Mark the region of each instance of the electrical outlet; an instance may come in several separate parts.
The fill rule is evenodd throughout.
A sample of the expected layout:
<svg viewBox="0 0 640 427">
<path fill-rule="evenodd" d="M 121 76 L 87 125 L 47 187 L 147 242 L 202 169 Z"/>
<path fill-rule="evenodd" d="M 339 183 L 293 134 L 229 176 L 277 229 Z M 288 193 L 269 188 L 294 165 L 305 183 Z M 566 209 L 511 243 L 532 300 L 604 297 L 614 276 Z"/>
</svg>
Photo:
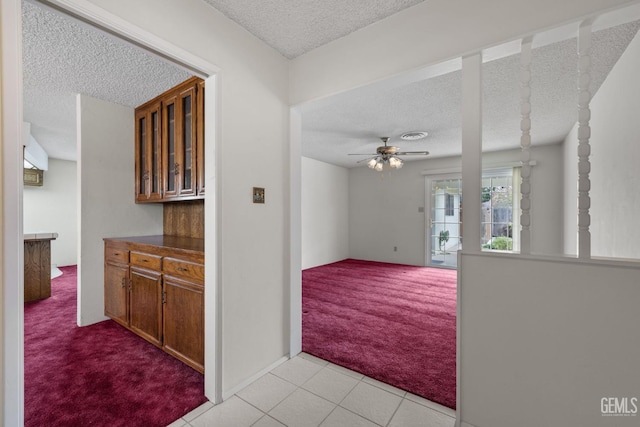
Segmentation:
<svg viewBox="0 0 640 427">
<path fill-rule="evenodd" d="M 393 248 L 394 252 L 397 252 L 397 246 L 394 246 Z"/>
</svg>

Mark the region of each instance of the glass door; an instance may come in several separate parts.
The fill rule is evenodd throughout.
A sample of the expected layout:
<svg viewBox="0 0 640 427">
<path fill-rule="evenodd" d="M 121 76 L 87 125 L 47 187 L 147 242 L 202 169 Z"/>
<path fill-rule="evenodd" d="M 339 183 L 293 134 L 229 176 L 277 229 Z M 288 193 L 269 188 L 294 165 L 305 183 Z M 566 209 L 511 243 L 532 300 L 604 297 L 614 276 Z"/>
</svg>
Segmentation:
<svg viewBox="0 0 640 427">
<path fill-rule="evenodd" d="M 482 182 L 482 220 L 481 227 L 482 250 L 514 251 L 519 249 L 518 236 L 519 202 L 520 196 L 516 193 L 514 198 L 514 191 L 517 191 L 518 185 L 514 188 L 513 169 L 484 171 Z"/>
<path fill-rule="evenodd" d="M 426 225 L 427 236 L 426 265 L 437 267 L 457 268 L 457 251 L 462 248 L 462 202 L 461 179 L 458 175 L 454 177 L 427 178 L 426 193 L 427 206 Z"/>
</svg>

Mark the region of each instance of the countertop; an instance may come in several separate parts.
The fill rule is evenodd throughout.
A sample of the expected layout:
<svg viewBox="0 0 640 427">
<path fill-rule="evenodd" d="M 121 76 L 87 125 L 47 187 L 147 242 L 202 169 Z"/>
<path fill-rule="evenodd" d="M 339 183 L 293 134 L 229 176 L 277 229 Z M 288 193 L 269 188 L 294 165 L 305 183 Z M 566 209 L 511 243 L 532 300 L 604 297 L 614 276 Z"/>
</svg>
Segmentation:
<svg viewBox="0 0 640 427">
<path fill-rule="evenodd" d="M 38 232 L 34 233 L 25 233 L 24 235 L 24 239 L 25 241 L 46 240 L 54 240 L 58 237 L 58 233 L 52 232 Z"/>
</svg>

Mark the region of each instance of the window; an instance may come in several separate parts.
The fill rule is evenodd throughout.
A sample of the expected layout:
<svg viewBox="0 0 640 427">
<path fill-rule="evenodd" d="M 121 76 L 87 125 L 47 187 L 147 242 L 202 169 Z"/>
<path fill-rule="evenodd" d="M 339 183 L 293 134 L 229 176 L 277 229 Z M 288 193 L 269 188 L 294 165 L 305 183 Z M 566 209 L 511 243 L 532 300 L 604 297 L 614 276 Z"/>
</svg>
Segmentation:
<svg viewBox="0 0 640 427">
<path fill-rule="evenodd" d="M 445 193 L 445 216 L 454 216 L 454 195 L 449 193 Z"/>
</svg>

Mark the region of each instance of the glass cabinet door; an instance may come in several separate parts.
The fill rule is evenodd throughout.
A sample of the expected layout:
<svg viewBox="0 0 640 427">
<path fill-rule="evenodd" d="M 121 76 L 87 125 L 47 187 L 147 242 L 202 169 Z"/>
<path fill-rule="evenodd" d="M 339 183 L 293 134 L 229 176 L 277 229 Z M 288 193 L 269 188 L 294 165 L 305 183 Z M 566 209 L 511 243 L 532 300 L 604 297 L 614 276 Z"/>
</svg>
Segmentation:
<svg viewBox="0 0 640 427">
<path fill-rule="evenodd" d="M 164 100 L 163 105 L 163 143 L 162 147 L 163 155 L 163 168 L 164 174 L 163 178 L 164 198 L 176 197 L 178 194 L 176 178 L 180 172 L 180 166 L 178 159 L 176 147 L 177 143 L 176 114 L 176 105 L 177 97 L 173 96 Z"/>
<path fill-rule="evenodd" d="M 179 194 L 183 196 L 196 195 L 196 122 L 195 118 L 196 102 L 196 86 L 194 85 L 180 93 L 179 116 L 180 137 L 179 144 L 179 161 L 180 165 L 179 188 Z"/>
<path fill-rule="evenodd" d="M 136 195 L 136 201 L 140 202 L 151 201 L 155 201 L 161 198 L 161 188 L 160 181 L 161 177 L 160 146 L 160 103 L 158 102 L 140 108 L 136 110 L 136 133 L 135 137 L 136 141 L 135 153 Z"/>
<path fill-rule="evenodd" d="M 162 188 L 161 181 L 162 177 L 161 166 L 162 162 L 161 155 L 161 140 L 160 136 L 161 128 L 161 117 L 160 104 L 158 103 L 151 112 L 150 122 L 151 122 L 150 164 L 151 175 L 150 178 L 150 200 L 159 200 L 162 196 Z"/>
<path fill-rule="evenodd" d="M 136 140 L 135 151 L 136 151 L 135 155 L 136 197 L 136 201 L 146 201 L 148 198 L 148 182 L 147 178 L 148 174 L 147 165 L 147 160 L 148 156 L 147 149 L 147 137 L 148 123 L 146 111 L 136 112 L 135 139 Z"/>
<path fill-rule="evenodd" d="M 182 87 L 177 91 L 163 100 L 162 114 L 163 126 L 163 145 L 164 191 L 164 199 L 196 195 L 196 88 L 196 84 L 192 83 L 188 88 Z"/>
</svg>

